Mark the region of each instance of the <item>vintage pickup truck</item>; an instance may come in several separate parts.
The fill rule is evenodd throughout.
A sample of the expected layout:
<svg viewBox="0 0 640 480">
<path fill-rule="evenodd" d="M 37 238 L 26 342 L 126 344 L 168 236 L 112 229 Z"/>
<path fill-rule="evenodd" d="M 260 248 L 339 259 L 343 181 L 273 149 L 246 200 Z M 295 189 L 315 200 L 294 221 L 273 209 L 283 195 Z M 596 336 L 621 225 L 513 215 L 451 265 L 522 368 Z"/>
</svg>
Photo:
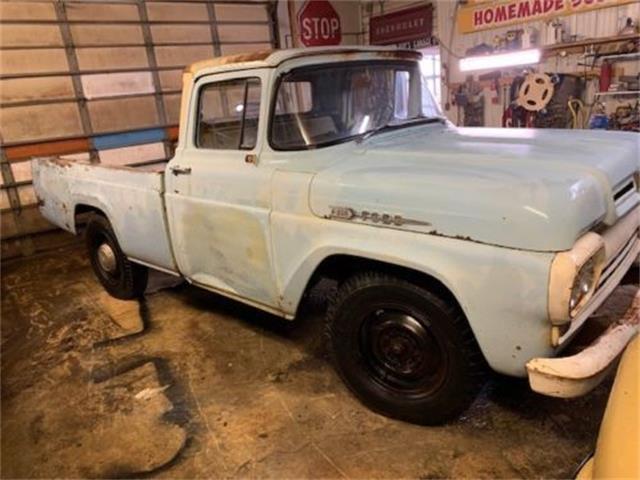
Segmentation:
<svg viewBox="0 0 640 480">
<path fill-rule="evenodd" d="M 486 365 L 503 374 L 528 377 L 534 390 L 563 397 L 583 393 L 596 384 L 637 331 L 637 321 L 613 326 L 591 346 L 573 357 L 555 358 L 619 282 L 638 257 L 640 247 L 639 140 L 637 134 L 593 131 L 457 128 L 443 117 L 421 78 L 419 52 L 364 47 L 273 51 L 207 60 L 190 66 L 184 73 L 179 138 L 175 155 L 161 171 L 109 167 L 52 157 L 33 160 L 34 183 L 43 215 L 55 224 L 77 234 L 79 216 L 90 216 L 84 233 L 92 265 L 102 285 L 117 298 L 133 298 L 144 293 L 148 267 L 183 277 L 189 282 L 288 319 L 294 319 L 305 293 L 323 278 L 336 279 L 338 287 L 327 311 L 326 331 L 337 370 L 351 390 L 368 406 L 389 416 L 429 425 L 454 418 L 469 405 L 481 384 Z"/>
</svg>

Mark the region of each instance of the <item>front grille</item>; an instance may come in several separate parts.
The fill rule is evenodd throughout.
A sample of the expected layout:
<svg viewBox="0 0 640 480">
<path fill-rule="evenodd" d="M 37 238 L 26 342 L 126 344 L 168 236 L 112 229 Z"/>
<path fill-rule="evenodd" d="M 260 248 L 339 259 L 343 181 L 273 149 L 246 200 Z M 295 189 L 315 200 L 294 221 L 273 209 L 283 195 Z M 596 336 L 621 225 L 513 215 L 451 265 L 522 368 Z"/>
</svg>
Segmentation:
<svg viewBox="0 0 640 480">
<path fill-rule="evenodd" d="M 615 205 L 617 205 L 623 201 L 627 196 L 636 190 L 635 180 L 631 177 L 628 181 L 621 186 L 615 191 L 613 196 Z"/>
<path fill-rule="evenodd" d="M 632 236 L 628 240 L 619 250 L 618 252 L 608 259 L 607 263 L 604 268 L 597 285 L 595 292 L 599 290 L 602 285 L 604 285 L 609 278 L 617 268 L 633 247 L 639 236 L 640 230 L 636 230 Z"/>
</svg>

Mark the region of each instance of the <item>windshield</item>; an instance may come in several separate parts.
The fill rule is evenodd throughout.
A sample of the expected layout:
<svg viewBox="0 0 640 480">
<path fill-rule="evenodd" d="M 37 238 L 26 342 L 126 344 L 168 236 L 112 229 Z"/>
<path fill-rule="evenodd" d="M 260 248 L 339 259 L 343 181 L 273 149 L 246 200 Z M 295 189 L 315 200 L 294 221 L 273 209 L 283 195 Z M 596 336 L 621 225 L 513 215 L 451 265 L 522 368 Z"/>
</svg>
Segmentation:
<svg viewBox="0 0 640 480">
<path fill-rule="evenodd" d="M 281 77 L 276 94 L 276 102 L 271 125 L 271 144 L 275 149 L 290 150 L 317 148 L 364 136 L 368 133 L 405 124 L 415 124 L 415 119 L 440 117 L 441 113 L 426 85 L 417 62 L 393 61 L 372 62 L 368 61 L 305 67 L 293 70 Z"/>
</svg>

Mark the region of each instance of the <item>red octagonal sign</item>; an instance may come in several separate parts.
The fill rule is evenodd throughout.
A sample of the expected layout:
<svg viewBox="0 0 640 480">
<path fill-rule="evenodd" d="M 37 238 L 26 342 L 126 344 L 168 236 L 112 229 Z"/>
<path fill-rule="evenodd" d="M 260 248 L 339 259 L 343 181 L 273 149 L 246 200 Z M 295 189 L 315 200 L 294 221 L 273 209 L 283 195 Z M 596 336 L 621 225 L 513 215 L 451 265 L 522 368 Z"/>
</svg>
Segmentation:
<svg viewBox="0 0 640 480">
<path fill-rule="evenodd" d="M 341 43 L 341 27 L 340 18 L 331 3 L 326 0 L 308 0 L 300 10 L 298 16 L 298 24 L 301 40 L 304 45 L 308 47 L 316 46 L 337 45 Z"/>
</svg>

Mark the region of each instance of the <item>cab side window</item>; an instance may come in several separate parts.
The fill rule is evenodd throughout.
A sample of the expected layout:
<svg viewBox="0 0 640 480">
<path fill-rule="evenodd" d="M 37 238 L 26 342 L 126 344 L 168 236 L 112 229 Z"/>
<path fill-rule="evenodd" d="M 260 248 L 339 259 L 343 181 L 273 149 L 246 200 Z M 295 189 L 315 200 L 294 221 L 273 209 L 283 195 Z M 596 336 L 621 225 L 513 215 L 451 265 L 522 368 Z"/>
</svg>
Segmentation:
<svg viewBox="0 0 640 480">
<path fill-rule="evenodd" d="M 242 150 L 250 150 L 256 146 L 259 116 L 261 87 L 259 78 L 246 78 L 212 83 L 204 86 L 200 89 L 198 105 L 198 113 L 195 142 L 197 147 L 205 149 Z"/>
</svg>

